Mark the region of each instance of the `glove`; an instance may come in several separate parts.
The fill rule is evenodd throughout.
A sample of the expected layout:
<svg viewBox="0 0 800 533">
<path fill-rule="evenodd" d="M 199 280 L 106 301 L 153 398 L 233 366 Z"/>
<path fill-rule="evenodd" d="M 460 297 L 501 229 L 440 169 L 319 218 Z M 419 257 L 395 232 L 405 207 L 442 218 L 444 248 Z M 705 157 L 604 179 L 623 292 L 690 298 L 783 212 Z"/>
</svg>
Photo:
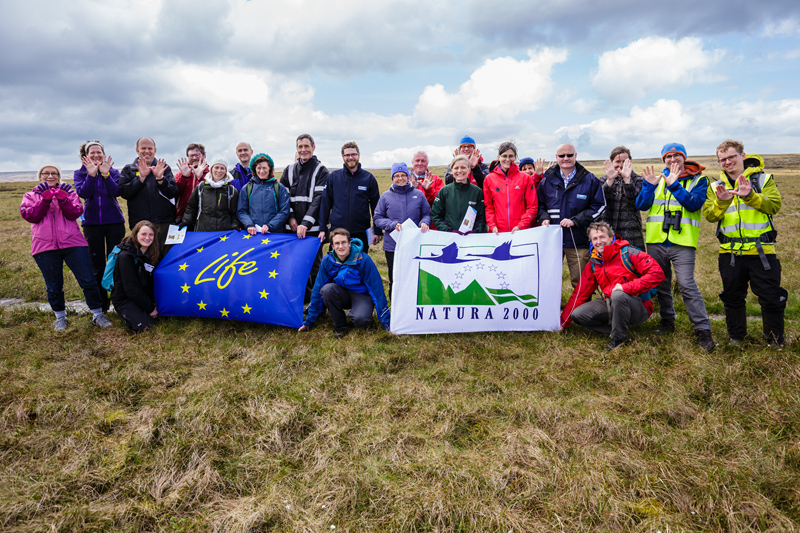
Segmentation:
<svg viewBox="0 0 800 533">
<path fill-rule="evenodd" d="M 65 183 L 61 183 L 59 186 L 59 188 L 68 194 L 69 193 L 72 191 L 72 187 L 69 184 Z"/>
<path fill-rule="evenodd" d="M 59 187 L 51 189 L 53 192 L 53 196 L 59 200 L 59 201 L 67 199 L 69 196 L 68 192 L 67 192 L 63 189 Z"/>
<path fill-rule="evenodd" d="M 187 227 L 189 226 L 189 222 L 182 219 L 177 223 L 178 227 L 182 229 L 182 228 Z"/>
<path fill-rule="evenodd" d="M 50 188 L 48 184 L 45 182 L 41 182 L 40 184 L 36 186 L 33 190 L 34 193 L 37 194 L 41 195 Z"/>
<path fill-rule="evenodd" d="M 49 188 L 45 190 L 43 191 L 45 192 L 40 193 L 43 199 L 47 201 L 51 201 L 54 198 L 57 188 Z"/>
</svg>

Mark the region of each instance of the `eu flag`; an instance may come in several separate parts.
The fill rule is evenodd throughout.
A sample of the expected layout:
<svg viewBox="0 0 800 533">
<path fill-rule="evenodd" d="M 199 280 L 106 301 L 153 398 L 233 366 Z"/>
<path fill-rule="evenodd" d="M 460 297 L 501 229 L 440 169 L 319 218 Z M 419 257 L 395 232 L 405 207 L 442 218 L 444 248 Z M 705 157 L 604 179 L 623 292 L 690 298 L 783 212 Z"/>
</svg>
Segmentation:
<svg viewBox="0 0 800 533">
<path fill-rule="evenodd" d="M 314 237 L 300 239 L 294 234 L 262 234 L 250 235 L 244 231 L 223 232 L 188 232 L 183 243 L 174 245 L 154 271 L 156 304 L 160 316 L 193 316 L 264 323 L 299 328 L 303 321 L 303 300 L 305 288 L 320 241 Z"/>
</svg>

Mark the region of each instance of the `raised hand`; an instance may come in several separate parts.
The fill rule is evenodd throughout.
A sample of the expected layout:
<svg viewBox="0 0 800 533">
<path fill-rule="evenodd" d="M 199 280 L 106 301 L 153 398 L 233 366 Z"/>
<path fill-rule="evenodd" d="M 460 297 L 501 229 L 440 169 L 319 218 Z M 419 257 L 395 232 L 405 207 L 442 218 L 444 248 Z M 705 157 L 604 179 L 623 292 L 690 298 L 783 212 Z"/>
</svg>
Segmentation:
<svg viewBox="0 0 800 533">
<path fill-rule="evenodd" d="M 538 158 L 534 163 L 534 170 L 535 174 L 539 175 L 543 175 L 547 167 L 548 168 L 549 168 L 546 161 L 542 158 Z"/>
<path fill-rule="evenodd" d="M 202 177 L 208 167 L 206 161 L 205 157 L 203 156 L 198 164 L 198 166 L 193 171 L 195 175 L 198 179 Z"/>
<path fill-rule="evenodd" d="M 680 176 L 681 164 L 680 162 L 675 161 L 669 165 L 669 169 L 670 171 L 669 176 L 664 176 L 665 181 L 667 186 L 670 186 L 676 182 Z"/>
<path fill-rule="evenodd" d="M 432 179 L 429 171 L 426 171 L 424 178 L 421 183 L 421 185 L 425 190 L 429 189 L 432 183 Z"/>
<path fill-rule="evenodd" d="M 191 175 L 192 171 L 191 167 L 189 165 L 187 158 L 180 158 L 178 161 L 178 165 L 180 172 L 183 176 L 187 177 Z"/>
<path fill-rule="evenodd" d="M 161 180 L 163 177 L 165 171 L 168 167 L 166 161 L 163 159 L 159 159 L 156 165 L 153 169 L 153 173 L 157 180 Z"/>
<path fill-rule="evenodd" d="M 642 172 L 643 179 L 652 185 L 657 186 L 662 176 L 661 174 L 657 175 L 655 173 L 654 166 L 650 165 L 652 166 L 647 166 L 643 167 Z"/>
<path fill-rule="evenodd" d="M 606 177 L 607 183 L 611 184 L 617 176 L 618 174 L 616 170 L 612 161 L 606 160 L 603 164 L 603 169 Z"/>
<path fill-rule="evenodd" d="M 69 184 L 65 183 L 61 183 L 58 188 L 59 188 L 65 192 L 68 193 L 72 191 L 72 187 Z"/>
<path fill-rule="evenodd" d="M 113 159 L 109 155 L 99 166 L 99 170 L 101 174 L 105 177 L 107 177 L 111 168 L 113 164 Z"/>
<path fill-rule="evenodd" d="M 151 172 L 151 167 L 143 159 L 139 158 L 137 164 L 137 169 L 139 173 L 139 178 L 141 182 L 144 182 L 146 178 Z"/>
<path fill-rule="evenodd" d="M 32 190 L 36 194 L 41 195 L 50 188 L 48 184 L 47 183 L 43 181 Z"/>
<path fill-rule="evenodd" d="M 750 182 L 744 175 L 740 175 L 737 181 L 737 188 L 733 193 L 743 198 L 749 196 L 752 191 L 752 187 Z"/>
<path fill-rule="evenodd" d="M 81 160 L 89 176 L 94 177 L 97 175 L 98 168 L 98 164 L 93 161 L 86 156 L 82 156 Z"/>
<path fill-rule="evenodd" d="M 622 169 L 620 173 L 626 183 L 630 183 L 631 176 L 632 172 L 632 162 L 630 159 L 626 159 L 623 163 Z"/>
<path fill-rule="evenodd" d="M 734 196 L 734 192 L 727 189 L 723 183 L 718 182 L 714 190 L 716 195 L 719 200 L 724 201 L 728 201 L 732 200 Z"/>
<path fill-rule="evenodd" d="M 469 159 L 471 169 L 478 165 L 481 156 L 480 151 L 479 149 L 475 148 Z"/>
</svg>

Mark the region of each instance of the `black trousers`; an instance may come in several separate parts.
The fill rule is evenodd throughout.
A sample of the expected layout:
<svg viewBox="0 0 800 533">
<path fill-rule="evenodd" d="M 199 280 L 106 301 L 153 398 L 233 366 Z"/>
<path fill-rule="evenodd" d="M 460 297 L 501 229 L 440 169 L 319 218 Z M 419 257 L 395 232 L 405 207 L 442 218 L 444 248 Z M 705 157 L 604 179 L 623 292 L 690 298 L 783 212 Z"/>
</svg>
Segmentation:
<svg viewBox="0 0 800 533">
<path fill-rule="evenodd" d="M 107 259 L 113 248 L 120 243 L 125 234 L 125 224 L 120 222 L 116 224 L 88 225 L 83 225 L 83 232 L 88 244 L 90 258 L 92 269 L 103 303 L 102 307 L 104 312 L 108 311 L 110 302 L 108 291 L 102 287 L 101 283 L 105 268 Z"/>
<path fill-rule="evenodd" d="M 155 324 L 155 320 L 144 310 L 130 300 L 118 300 L 114 302 L 114 310 L 136 334 L 148 329 Z"/>
<path fill-rule="evenodd" d="M 781 280 L 781 264 L 775 254 L 765 255 L 772 269 L 766 270 L 762 264 L 760 256 L 754 255 L 736 255 L 735 264 L 731 266 L 731 254 L 720 254 L 718 260 L 723 289 L 719 296 L 725 307 L 726 323 L 729 337 L 738 340 L 743 339 L 747 333 L 746 298 L 749 284 L 752 291 L 757 297 L 762 311 L 763 334 L 766 341 L 772 343 L 784 343 L 784 314 L 788 296 L 788 291 L 780 286 Z"/>
<path fill-rule="evenodd" d="M 333 283 L 329 283 L 322 287 L 321 296 L 328 310 L 336 330 L 347 329 L 347 316 L 349 315 L 355 326 L 360 328 L 367 327 L 371 322 L 374 309 L 374 304 L 371 297 L 368 293 L 357 293 Z M 344 309 L 350 309 L 350 313 L 345 313 Z"/>
</svg>

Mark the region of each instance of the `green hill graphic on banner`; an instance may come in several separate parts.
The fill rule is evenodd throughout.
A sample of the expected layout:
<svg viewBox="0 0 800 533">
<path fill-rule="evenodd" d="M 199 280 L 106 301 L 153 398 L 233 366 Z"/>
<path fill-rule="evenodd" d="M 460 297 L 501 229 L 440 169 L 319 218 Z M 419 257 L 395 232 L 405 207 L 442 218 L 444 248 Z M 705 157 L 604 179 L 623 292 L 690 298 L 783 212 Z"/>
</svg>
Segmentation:
<svg viewBox="0 0 800 533">
<path fill-rule="evenodd" d="M 447 286 L 436 276 L 420 268 L 417 305 L 493 305 L 510 301 L 517 301 L 529 307 L 534 307 L 538 305 L 534 296 L 528 295 L 517 295 L 512 291 L 505 289 L 490 289 L 482 287 L 477 280 L 473 280 L 466 288 L 458 292 L 454 292 L 451 287 Z"/>
</svg>

